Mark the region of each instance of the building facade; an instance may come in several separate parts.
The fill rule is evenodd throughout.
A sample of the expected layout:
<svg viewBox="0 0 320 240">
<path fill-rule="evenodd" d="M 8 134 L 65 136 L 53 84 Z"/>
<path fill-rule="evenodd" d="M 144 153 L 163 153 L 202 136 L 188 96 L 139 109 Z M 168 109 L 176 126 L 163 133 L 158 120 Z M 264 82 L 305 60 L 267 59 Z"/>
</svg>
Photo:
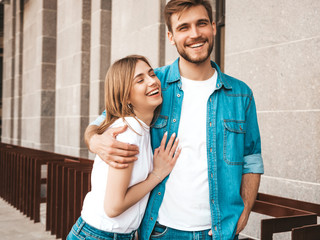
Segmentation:
<svg viewBox="0 0 320 240">
<path fill-rule="evenodd" d="M 178 57 L 174 47 L 169 44 L 166 38 L 166 29 L 162 13 L 167 0 L 9 0 L 4 2 L 3 69 L 2 88 L 2 142 L 77 156 L 88 157 L 88 152 L 83 140 L 84 132 L 87 125 L 101 113 L 104 107 L 103 98 L 103 83 L 106 72 L 111 63 L 118 58 L 134 53 L 147 56 L 154 67 L 170 63 Z M 320 54 L 320 1 L 314 0 L 293 1 L 289 0 L 241 0 L 228 0 L 225 5 L 212 0 L 221 32 L 216 42 L 220 55 L 213 56 L 224 68 L 224 72 L 248 83 L 255 95 L 262 141 L 262 146 L 265 168 L 265 173 L 262 178 L 260 190 L 262 192 L 316 203 L 320 202 L 320 72 L 318 61 Z M 248 225 L 255 225 L 261 216 L 252 214 Z M 258 236 L 257 228 L 249 228 L 244 232 L 252 236 Z"/>
</svg>

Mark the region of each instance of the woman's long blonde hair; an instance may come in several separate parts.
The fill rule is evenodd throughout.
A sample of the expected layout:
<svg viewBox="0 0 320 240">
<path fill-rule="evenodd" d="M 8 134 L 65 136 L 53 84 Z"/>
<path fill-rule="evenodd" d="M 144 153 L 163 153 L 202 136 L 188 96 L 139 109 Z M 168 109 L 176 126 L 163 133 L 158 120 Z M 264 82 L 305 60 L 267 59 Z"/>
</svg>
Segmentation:
<svg viewBox="0 0 320 240">
<path fill-rule="evenodd" d="M 144 62 L 151 67 L 150 63 L 148 61 L 144 56 L 138 55 L 131 55 L 124 58 L 117 60 L 109 69 L 106 75 L 105 82 L 105 105 L 106 117 L 102 124 L 99 127 L 97 131 L 98 134 L 102 134 L 113 122 L 119 118 L 123 118 L 129 116 L 134 116 L 133 110 L 129 105 L 128 101 L 134 75 L 135 71 L 136 64 L 139 60 Z"/>
</svg>

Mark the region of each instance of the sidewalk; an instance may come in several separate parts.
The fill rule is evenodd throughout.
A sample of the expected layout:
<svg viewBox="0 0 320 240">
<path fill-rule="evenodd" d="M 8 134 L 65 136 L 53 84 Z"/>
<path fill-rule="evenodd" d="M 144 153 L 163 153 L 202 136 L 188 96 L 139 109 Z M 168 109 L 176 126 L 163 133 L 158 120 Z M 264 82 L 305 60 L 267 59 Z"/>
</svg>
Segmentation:
<svg viewBox="0 0 320 240">
<path fill-rule="evenodd" d="M 43 223 L 35 223 L 24 215 L 21 212 L 10 205 L 1 198 L 0 199 L 0 232 L 1 240 L 51 240 L 56 239 L 55 235 L 51 235 L 50 233 L 45 231 L 45 227 Z"/>
</svg>

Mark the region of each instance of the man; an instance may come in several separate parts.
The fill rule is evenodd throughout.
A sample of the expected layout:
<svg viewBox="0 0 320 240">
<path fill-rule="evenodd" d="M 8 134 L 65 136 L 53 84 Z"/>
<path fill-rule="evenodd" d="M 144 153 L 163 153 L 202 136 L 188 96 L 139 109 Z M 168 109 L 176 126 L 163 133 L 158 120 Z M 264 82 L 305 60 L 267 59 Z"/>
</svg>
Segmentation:
<svg viewBox="0 0 320 240">
<path fill-rule="evenodd" d="M 212 19 L 212 11 L 208 0 L 170 0 L 165 8 L 165 17 L 168 30 L 168 38 L 171 44 L 175 45 L 180 56 L 173 64 L 156 69 L 155 72 L 162 84 L 163 103 L 160 115 L 153 126 L 151 134 L 153 149 L 159 146 L 163 134 L 168 130 L 168 134 L 177 133 L 182 151 L 176 165 L 170 175 L 152 191 L 143 221 L 140 227 L 139 239 L 223 239 L 228 240 L 237 239 L 237 235 L 244 229 L 255 200 L 260 181 L 260 176 L 263 172 L 263 165 L 261 155 L 261 146 L 254 99 L 250 88 L 242 82 L 222 73 L 217 65 L 209 60 L 212 51 L 216 32 L 216 26 Z M 126 129 L 110 129 L 102 135 L 95 135 L 95 126 L 89 126 L 86 132 L 86 141 L 90 150 L 100 155 L 106 162 L 115 167 L 126 167 L 125 163 L 135 160 L 134 156 L 138 150 L 133 146 L 117 142 L 113 136 Z"/>
</svg>

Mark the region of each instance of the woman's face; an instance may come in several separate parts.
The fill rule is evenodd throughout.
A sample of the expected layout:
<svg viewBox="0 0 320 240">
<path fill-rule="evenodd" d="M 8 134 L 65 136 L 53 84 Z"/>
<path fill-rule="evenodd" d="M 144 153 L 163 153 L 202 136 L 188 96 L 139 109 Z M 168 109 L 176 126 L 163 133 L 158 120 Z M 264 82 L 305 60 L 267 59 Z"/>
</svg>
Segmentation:
<svg viewBox="0 0 320 240">
<path fill-rule="evenodd" d="M 156 108 L 162 103 L 161 88 L 161 84 L 159 80 L 155 74 L 153 70 L 145 61 L 139 60 L 136 64 L 133 82 L 129 98 L 129 102 L 133 107 L 133 109 L 136 115 L 141 114 L 147 114 L 151 112 L 153 113 Z"/>
</svg>

